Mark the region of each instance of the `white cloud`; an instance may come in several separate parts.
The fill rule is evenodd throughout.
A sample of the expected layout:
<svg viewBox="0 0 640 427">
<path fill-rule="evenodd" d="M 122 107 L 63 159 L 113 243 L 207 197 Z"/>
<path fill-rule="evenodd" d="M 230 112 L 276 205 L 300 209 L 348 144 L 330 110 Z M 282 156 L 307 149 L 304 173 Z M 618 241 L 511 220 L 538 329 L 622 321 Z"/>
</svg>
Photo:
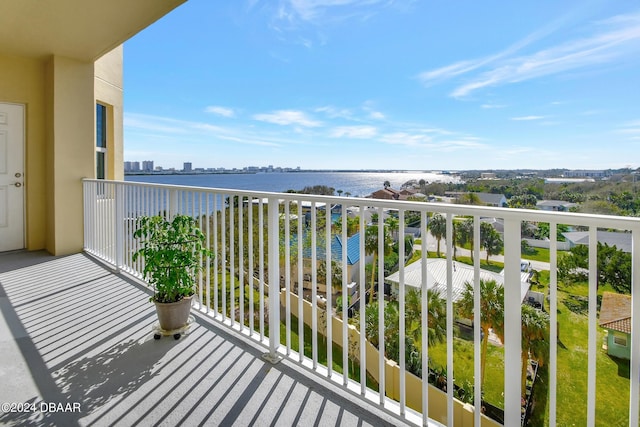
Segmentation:
<svg viewBox="0 0 640 427">
<path fill-rule="evenodd" d="M 545 118 L 545 116 L 541 116 L 529 115 L 530 116 L 513 117 L 509 120 L 518 121 L 528 121 L 539 120 Z"/>
<path fill-rule="evenodd" d="M 204 112 L 211 113 L 225 117 L 230 118 L 235 116 L 235 111 L 231 108 L 219 106 L 207 106 Z"/>
<path fill-rule="evenodd" d="M 383 142 L 393 145 L 402 145 L 411 147 L 426 146 L 432 143 L 433 140 L 430 136 L 422 134 L 411 134 L 404 132 L 397 132 L 383 135 L 380 139 Z"/>
<path fill-rule="evenodd" d="M 420 80 L 426 85 L 432 84 L 436 81 L 446 80 L 478 70 L 480 72 L 471 76 L 468 82 L 458 86 L 451 93 L 451 97 L 464 97 L 482 88 L 520 82 L 582 68 L 602 66 L 624 58 L 637 56 L 640 51 L 640 13 L 617 16 L 596 24 L 595 32 L 590 36 L 573 40 L 526 55 L 513 56 L 518 51 L 552 31 L 547 29 L 537 32 L 499 53 L 480 59 L 460 61 L 431 71 L 424 72 L 419 75 Z"/>
<path fill-rule="evenodd" d="M 369 115 L 370 117 L 371 118 L 377 120 L 381 120 L 385 119 L 385 115 L 382 113 L 378 111 L 371 111 Z"/>
<path fill-rule="evenodd" d="M 486 109 L 499 109 L 507 107 L 505 106 L 507 105 L 497 104 L 487 103 L 481 105 L 481 108 Z"/>
<path fill-rule="evenodd" d="M 317 127 L 321 125 L 321 122 L 308 118 L 304 112 L 292 110 L 279 110 L 271 113 L 256 114 L 252 117 L 256 120 L 281 125 L 297 125 L 305 127 Z"/>
<path fill-rule="evenodd" d="M 317 107 L 314 111 L 324 113 L 327 117 L 332 118 L 339 118 L 350 119 L 354 116 L 351 110 L 343 108 L 339 108 L 332 106 L 325 106 L 321 107 Z"/>
<path fill-rule="evenodd" d="M 177 141 L 182 143 L 186 140 L 197 141 L 206 144 L 212 143 L 211 137 L 222 140 L 230 140 L 242 144 L 275 147 L 295 142 L 275 136 L 266 136 L 263 131 L 259 133 L 244 127 L 225 127 L 199 122 L 179 120 L 171 118 L 150 115 L 131 113 L 126 113 L 124 119 L 125 131 L 132 131 L 139 135 L 141 131 L 153 131 L 152 135 L 146 135 L 156 140 Z"/>
<path fill-rule="evenodd" d="M 364 139 L 374 138 L 377 134 L 377 128 L 370 126 L 342 126 L 334 129 L 330 134 L 331 137 L 337 138 L 341 138 L 345 137 L 347 138 Z"/>
<path fill-rule="evenodd" d="M 281 0 L 277 12 L 277 18 L 290 23 L 298 20 L 315 22 L 326 17 L 330 13 L 334 19 L 344 19 L 356 17 L 361 19 L 365 19 L 372 15 L 376 6 L 380 8 L 388 6 L 392 3 L 387 0 Z"/>
</svg>

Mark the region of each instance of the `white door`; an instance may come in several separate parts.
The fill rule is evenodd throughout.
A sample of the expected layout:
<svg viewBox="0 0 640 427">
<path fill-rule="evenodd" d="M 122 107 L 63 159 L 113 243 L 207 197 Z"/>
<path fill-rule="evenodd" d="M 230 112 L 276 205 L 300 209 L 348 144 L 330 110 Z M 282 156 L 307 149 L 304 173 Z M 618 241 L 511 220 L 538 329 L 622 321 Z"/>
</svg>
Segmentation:
<svg viewBox="0 0 640 427">
<path fill-rule="evenodd" d="M 24 106 L 13 104 L 0 104 L 0 252 L 24 248 L 24 125 Z"/>
</svg>

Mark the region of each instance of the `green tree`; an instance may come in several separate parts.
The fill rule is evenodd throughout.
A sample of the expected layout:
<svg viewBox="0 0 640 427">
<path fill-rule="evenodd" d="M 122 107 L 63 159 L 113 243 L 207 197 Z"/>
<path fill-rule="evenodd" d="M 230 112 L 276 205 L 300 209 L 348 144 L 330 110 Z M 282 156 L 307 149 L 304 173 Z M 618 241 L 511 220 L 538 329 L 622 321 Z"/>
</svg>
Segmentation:
<svg viewBox="0 0 640 427">
<path fill-rule="evenodd" d="M 484 280 L 480 279 L 480 311 L 481 315 L 480 326 L 482 332 L 481 363 L 481 384 L 484 384 L 484 378 L 487 348 L 490 327 L 502 340 L 504 321 L 504 288 L 494 280 Z M 467 282 L 466 287 L 461 299 L 458 303 L 458 309 L 461 316 L 466 318 L 473 319 L 474 315 L 474 290 L 473 285 Z"/>
<path fill-rule="evenodd" d="M 504 246 L 502 237 L 492 225 L 483 221 L 480 225 L 480 232 L 481 246 L 485 249 L 486 253 L 486 261 L 489 265 L 489 257 L 495 255 L 500 254 Z"/>
<path fill-rule="evenodd" d="M 531 194 L 523 194 L 521 195 L 515 195 L 510 198 L 508 202 L 508 207 L 512 208 L 535 209 L 537 205 L 537 199 L 535 195 Z"/>
<path fill-rule="evenodd" d="M 456 231 L 456 239 L 457 243 L 462 247 L 469 245 L 471 249 L 471 258 L 472 264 L 474 261 L 474 253 L 473 249 L 474 245 L 474 232 L 473 234 L 474 218 L 469 218 L 461 222 L 458 222 L 454 231 Z"/>
<path fill-rule="evenodd" d="M 373 259 L 371 273 L 371 282 L 369 303 L 373 303 L 373 297 L 375 286 L 375 275 L 377 263 L 377 257 L 379 256 L 378 227 L 377 225 L 373 225 L 366 228 L 365 233 L 365 240 L 364 244 L 365 248 L 365 254 L 373 254 Z M 391 241 L 385 228 L 383 226 L 383 240 L 382 244 L 383 256 L 389 255 L 391 251 Z M 364 299 L 360 300 L 364 303 Z"/>
<path fill-rule="evenodd" d="M 459 204 L 474 205 L 484 205 L 480 198 L 476 193 L 472 192 L 468 192 L 464 194 L 460 196 L 460 198 L 455 202 Z"/>
<path fill-rule="evenodd" d="M 386 219 L 385 224 L 389 229 L 394 240 L 398 239 L 397 238 L 399 227 L 399 222 L 398 218 L 391 216 L 390 216 Z"/>
<path fill-rule="evenodd" d="M 527 371 L 529 358 L 535 358 L 541 367 L 545 362 L 549 353 L 549 314 L 525 304 L 521 306 L 522 328 L 522 338 L 521 342 L 522 346 L 521 356 L 522 360 L 522 369 L 521 376 L 522 386 L 521 395 L 525 397 Z"/>
<path fill-rule="evenodd" d="M 359 228 L 359 218 L 355 217 L 351 217 L 347 216 L 346 218 L 347 230 L 347 236 L 350 237 L 357 233 Z M 341 234 L 342 232 L 343 217 L 339 216 L 333 224 L 334 228 L 334 232 L 337 234 Z"/>
<path fill-rule="evenodd" d="M 441 295 L 439 291 L 432 289 L 427 289 L 427 296 L 428 318 L 427 322 L 428 330 L 428 345 L 430 346 L 444 341 L 446 334 L 446 301 Z M 418 289 L 410 289 L 405 296 L 405 318 L 407 334 L 412 337 L 414 345 L 417 349 L 422 349 L 422 291 Z"/>
<path fill-rule="evenodd" d="M 437 254 L 440 258 L 440 245 L 441 239 L 445 236 L 446 232 L 446 221 L 445 217 L 438 213 L 435 213 L 431 219 L 428 223 L 428 228 L 433 236 L 437 239 Z"/>
</svg>

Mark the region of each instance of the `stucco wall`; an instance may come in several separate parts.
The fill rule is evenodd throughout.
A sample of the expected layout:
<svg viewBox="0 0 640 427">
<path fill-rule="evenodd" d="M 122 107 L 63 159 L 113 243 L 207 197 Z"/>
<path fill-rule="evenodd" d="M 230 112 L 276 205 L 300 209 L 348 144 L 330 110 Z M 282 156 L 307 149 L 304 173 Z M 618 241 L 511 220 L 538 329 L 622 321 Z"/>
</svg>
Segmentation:
<svg viewBox="0 0 640 427">
<path fill-rule="evenodd" d="M 44 90 L 45 74 L 45 66 L 43 62 L 36 59 L 6 56 L 0 55 L 0 102 L 21 104 L 25 105 L 25 167 L 24 171 L 26 247 L 32 250 L 45 248 L 46 214 L 46 201 L 45 124 L 45 94 Z"/>
<path fill-rule="evenodd" d="M 27 250 L 45 249 L 56 255 L 80 252 L 83 245 L 83 211 L 81 178 L 95 178 L 95 102 L 100 101 L 108 105 L 108 124 L 109 128 L 107 177 L 111 179 L 123 179 L 122 78 L 122 47 L 118 47 L 95 63 L 79 61 L 58 56 L 41 59 L 26 58 L 0 55 L 0 102 L 21 104 L 25 105 L 25 241 Z"/>
<path fill-rule="evenodd" d="M 123 47 L 121 45 L 95 62 L 95 101 L 107 106 L 107 124 L 108 128 L 107 137 L 107 179 L 118 180 L 124 180 L 123 164 L 124 160 L 123 151 Z"/>
</svg>

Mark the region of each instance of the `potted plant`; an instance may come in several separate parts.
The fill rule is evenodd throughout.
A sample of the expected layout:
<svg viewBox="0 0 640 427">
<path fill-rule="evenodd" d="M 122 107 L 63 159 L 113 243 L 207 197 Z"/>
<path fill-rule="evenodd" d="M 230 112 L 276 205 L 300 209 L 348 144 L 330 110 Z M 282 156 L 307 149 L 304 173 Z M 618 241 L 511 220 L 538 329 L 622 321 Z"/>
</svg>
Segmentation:
<svg viewBox="0 0 640 427">
<path fill-rule="evenodd" d="M 211 251 L 205 246 L 205 236 L 198 226 L 197 219 L 186 215 L 175 215 L 171 221 L 161 215 L 140 217 L 134 237 L 140 240 L 141 247 L 133 255 L 134 261 L 141 257 L 144 261 L 144 267 L 143 274 L 148 284 L 154 288 L 154 293 L 150 300 L 154 302 L 160 326 L 163 330 L 168 331 L 178 330 L 187 324 L 191 306 L 192 298 L 195 292 L 195 282 L 197 273 L 202 271 L 203 266 L 202 259 L 212 255 Z"/>
</svg>

